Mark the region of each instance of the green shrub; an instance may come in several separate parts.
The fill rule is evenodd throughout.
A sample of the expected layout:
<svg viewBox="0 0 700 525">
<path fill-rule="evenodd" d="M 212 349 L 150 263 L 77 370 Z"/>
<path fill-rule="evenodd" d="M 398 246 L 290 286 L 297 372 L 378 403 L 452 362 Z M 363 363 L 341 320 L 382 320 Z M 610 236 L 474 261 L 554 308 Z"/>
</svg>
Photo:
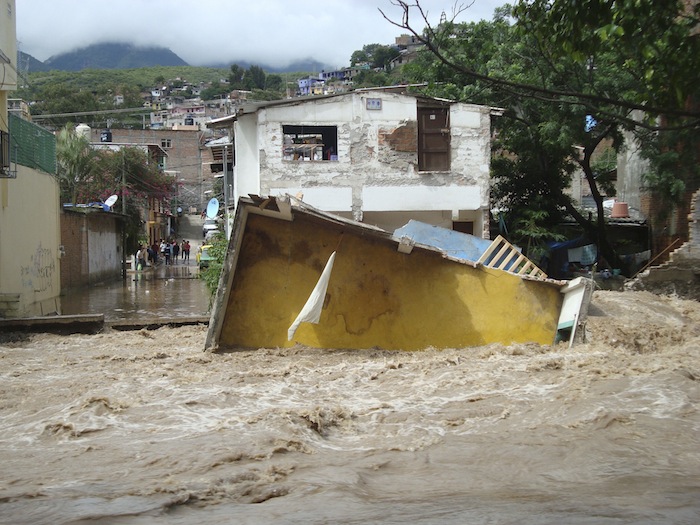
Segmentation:
<svg viewBox="0 0 700 525">
<path fill-rule="evenodd" d="M 208 267 L 201 270 L 199 274 L 200 279 L 203 279 L 210 293 L 212 300 L 218 287 L 221 273 L 224 263 L 228 246 L 228 242 L 224 234 L 220 233 L 213 238 L 211 242 L 212 246 L 208 251 L 212 259 L 209 263 Z"/>
</svg>

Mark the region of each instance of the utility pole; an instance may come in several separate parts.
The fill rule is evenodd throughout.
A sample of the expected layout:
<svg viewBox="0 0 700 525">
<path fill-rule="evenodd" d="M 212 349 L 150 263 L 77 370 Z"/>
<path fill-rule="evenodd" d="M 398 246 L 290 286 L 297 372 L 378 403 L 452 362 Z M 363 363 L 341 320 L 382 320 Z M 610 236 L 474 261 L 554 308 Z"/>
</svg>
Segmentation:
<svg viewBox="0 0 700 525">
<path fill-rule="evenodd" d="M 228 179 L 227 159 L 227 155 L 228 145 L 223 145 L 223 167 L 224 179 L 223 183 L 224 197 L 224 211 L 225 229 L 224 229 L 227 241 L 230 239 L 229 224 L 229 215 L 228 202 L 229 198 Z"/>
<path fill-rule="evenodd" d="M 122 172 L 121 183 L 122 187 L 121 204 L 121 208 L 123 217 L 122 222 L 122 269 L 123 279 L 125 282 L 127 278 L 126 263 L 126 200 L 125 196 L 126 180 L 125 163 L 124 150 L 121 148 L 122 162 Z"/>
</svg>

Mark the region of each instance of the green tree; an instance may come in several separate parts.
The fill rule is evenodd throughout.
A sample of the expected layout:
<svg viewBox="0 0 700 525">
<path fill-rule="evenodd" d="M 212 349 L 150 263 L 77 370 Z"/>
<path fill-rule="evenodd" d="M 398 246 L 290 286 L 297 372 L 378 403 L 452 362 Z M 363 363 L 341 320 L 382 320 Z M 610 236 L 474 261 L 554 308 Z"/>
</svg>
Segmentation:
<svg viewBox="0 0 700 525">
<path fill-rule="evenodd" d="M 562 41 L 566 39 L 567 29 L 576 24 L 576 18 L 560 23 L 548 17 L 547 5 L 572 6 L 572 2 L 520 2 L 519 6 L 536 4 L 541 10 L 515 10 L 516 22 L 512 26 L 508 21 L 508 9 L 497 11 L 493 23 L 457 24 L 445 21 L 435 28 L 430 27 L 418 7 L 418 20 L 426 25 L 420 32 L 411 27 L 411 15 L 420 3 L 412 4 L 398 0 L 404 9 L 404 17 L 397 25 L 418 37 L 428 49 L 417 64 L 406 69 L 415 79 L 433 81 L 430 91 L 458 99 L 503 108 L 503 116 L 495 121 L 496 135 L 494 146 L 499 156 L 493 162 L 493 195 L 496 205 L 509 211 L 514 225 L 528 222 L 528 206 L 546 211 L 542 216 L 555 223 L 564 211 L 574 218 L 597 245 L 609 262 L 616 264 L 618 257 L 608 240 L 602 205 L 603 199 L 593 161 L 595 152 L 604 141 L 610 142 L 615 150 L 622 147 L 622 129 L 661 129 L 654 120 L 661 112 L 686 120 L 683 125 L 697 127 L 697 117 L 678 102 L 694 94 L 693 82 L 682 81 L 666 91 L 685 93 L 673 99 L 664 95 L 654 99 L 647 98 L 654 92 L 632 68 L 621 68 L 625 54 L 608 39 L 600 37 L 595 56 L 588 56 L 586 60 L 572 50 L 562 52 Z M 565 192 L 570 176 L 574 169 L 580 169 L 585 175 L 596 203 L 597 215 L 590 220 L 579 211 Z M 632 110 L 641 110 L 654 117 L 638 122 L 631 115 Z M 699 69 L 694 67 L 689 76 L 696 77 Z M 643 18 L 643 13 L 637 13 L 639 23 Z"/>
<path fill-rule="evenodd" d="M 269 74 L 266 78 L 265 83 L 266 89 L 272 91 L 282 94 L 285 88 L 284 81 L 282 77 L 278 74 Z"/>
<path fill-rule="evenodd" d="M 373 54 L 372 67 L 377 68 L 388 69 L 391 62 L 394 58 L 398 57 L 400 53 L 398 49 L 394 46 L 379 46 Z"/>
<path fill-rule="evenodd" d="M 245 73 L 243 79 L 244 84 L 246 85 L 247 89 L 252 89 L 256 88 L 261 90 L 265 89 L 265 85 L 266 75 L 263 69 L 259 66 L 251 65 Z"/>
<path fill-rule="evenodd" d="M 231 91 L 231 87 L 228 85 L 219 83 L 215 83 L 201 91 L 200 96 L 203 100 L 212 100 L 220 98 L 226 96 Z"/>
<path fill-rule="evenodd" d="M 82 135 L 76 133 L 74 125 L 67 124 L 57 133 L 56 142 L 56 152 L 58 173 L 60 181 L 61 197 L 61 202 L 76 204 L 80 203 L 79 197 L 82 197 L 81 189 L 90 182 L 91 178 L 93 163 L 97 153 L 91 147 L 88 139 Z"/>
<path fill-rule="evenodd" d="M 138 247 L 139 237 L 142 233 L 142 214 L 148 207 L 150 198 L 169 202 L 177 193 L 176 179 L 162 171 L 152 159 L 142 150 L 136 147 L 125 147 L 116 152 L 109 150 L 100 150 L 93 162 L 92 174 L 88 182 L 80 186 L 79 194 L 86 200 L 104 200 L 111 195 L 118 195 L 125 206 L 127 218 L 127 249 L 129 253 Z"/>
<path fill-rule="evenodd" d="M 373 87 L 387 85 L 389 76 L 383 72 L 371 70 L 363 70 L 357 73 L 353 79 L 353 83 L 354 87 L 358 88 Z"/>
<path fill-rule="evenodd" d="M 582 64 L 614 49 L 614 65 L 617 70 L 637 79 L 635 89 L 620 95 L 621 99 L 655 106 L 658 111 L 650 111 L 652 119 L 659 114 L 668 114 L 684 108 L 689 94 L 697 94 L 699 77 L 698 62 L 700 42 L 696 35 L 700 19 L 700 3 L 681 0 L 669 0 L 661 2 L 654 0 L 583 0 L 575 2 L 560 0 L 523 0 L 517 3 L 513 11 L 520 27 L 534 35 L 538 42 L 547 45 L 553 58 L 566 57 Z"/>
<path fill-rule="evenodd" d="M 230 67 L 230 71 L 228 79 L 231 89 L 245 89 L 244 76 L 246 72 L 245 68 L 242 67 L 237 64 L 232 64 Z"/>
<path fill-rule="evenodd" d="M 394 46 L 389 46 L 375 43 L 365 45 L 362 50 L 357 50 L 352 53 L 350 60 L 352 66 L 364 63 L 368 63 L 373 68 L 377 68 L 386 69 L 391 61 L 400 54 L 399 50 Z"/>
<path fill-rule="evenodd" d="M 103 110 L 97 97 L 97 91 L 90 91 L 85 89 L 79 90 L 73 89 L 69 86 L 64 84 L 50 84 L 41 89 L 36 98 L 37 102 L 32 107 L 32 114 L 37 115 L 57 114 Z M 56 118 L 53 122 L 59 125 L 64 125 L 70 123 L 71 117 L 64 117 L 62 118 Z"/>
<path fill-rule="evenodd" d="M 355 66 L 359 64 L 366 63 L 370 63 L 370 57 L 365 49 L 360 50 L 356 50 L 351 54 L 350 61 L 351 66 Z"/>
</svg>

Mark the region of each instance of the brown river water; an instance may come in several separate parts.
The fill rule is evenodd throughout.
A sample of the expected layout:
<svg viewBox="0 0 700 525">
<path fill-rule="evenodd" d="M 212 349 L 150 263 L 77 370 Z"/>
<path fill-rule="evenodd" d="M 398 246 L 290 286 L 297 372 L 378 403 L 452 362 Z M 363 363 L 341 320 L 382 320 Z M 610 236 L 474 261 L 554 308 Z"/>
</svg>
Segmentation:
<svg viewBox="0 0 700 525">
<path fill-rule="evenodd" d="M 301 347 L 209 354 L 202 351 L 207 328 L 200 326 L 126 332 L 109 331 L 95 335 L 0 334 L 0 523 L 15 524 L 361 524 L 700 524 L 700 304 L 646 293 L 597 291 L 594 296 L 585 344 L 574 346 L 505 345 L 413 352 L 320 350 Z"/>
</svg>

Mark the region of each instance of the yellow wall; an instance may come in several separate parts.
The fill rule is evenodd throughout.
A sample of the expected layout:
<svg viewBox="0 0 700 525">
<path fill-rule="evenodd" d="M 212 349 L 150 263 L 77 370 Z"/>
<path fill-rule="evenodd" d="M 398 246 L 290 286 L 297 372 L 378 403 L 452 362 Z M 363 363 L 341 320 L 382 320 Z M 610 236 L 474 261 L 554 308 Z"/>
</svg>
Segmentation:
<svg viewBox="0 0 700 525">
<path fill-rule="evenodd" d="M 296 215 L 292 223 L 256 215 L 249 215 L 219 342 L 220 346 L 247 347 L 251 348 L 292 346 L 296 342 L 320 348 L 373 348 L 415 350 L 430 347 L 442 348 L 472 346 L 490 343 L 535 342 L 548 345 L 553 341 L 562 300 L 558 287 L 546 283 L 527 281 L 505 272 L 449 262 L 436 253 L 416 249 L 410 254 L 397 253 L 395 243 L 348 231 L 343 234 L 338 226 L 306 216 Z M 337 255 L 319 325 L 302 323 L 292 342 L 287 342 L 287 330 L 305 303 L 330 255 L 337 248 Z"/>
<path fill-rule="evenodd" d="M 0 294 L 19 295 L 19 303 L 17 311 L 7 316 L 21 316 L 44 315 L 60 311 L 60 263 L 59 256 L 60 234 L 59 211 L 59 184 L 54 176 L 17 164 L 17 179 L 0 179 Z"/>
<path fill-rule="evenodd" d="M 17 89 L 17 50 L 16 27 L 16 11 L 15 0 L 5 0 L 0 9 L 0 49 L 6 57 L 10 59 L 10 64 L 5 63 L 5 61 L 0 59 L 0 91 L 13 90 Z M 6 106 L 0 106 L 4 110 Z"/>
</svg>

